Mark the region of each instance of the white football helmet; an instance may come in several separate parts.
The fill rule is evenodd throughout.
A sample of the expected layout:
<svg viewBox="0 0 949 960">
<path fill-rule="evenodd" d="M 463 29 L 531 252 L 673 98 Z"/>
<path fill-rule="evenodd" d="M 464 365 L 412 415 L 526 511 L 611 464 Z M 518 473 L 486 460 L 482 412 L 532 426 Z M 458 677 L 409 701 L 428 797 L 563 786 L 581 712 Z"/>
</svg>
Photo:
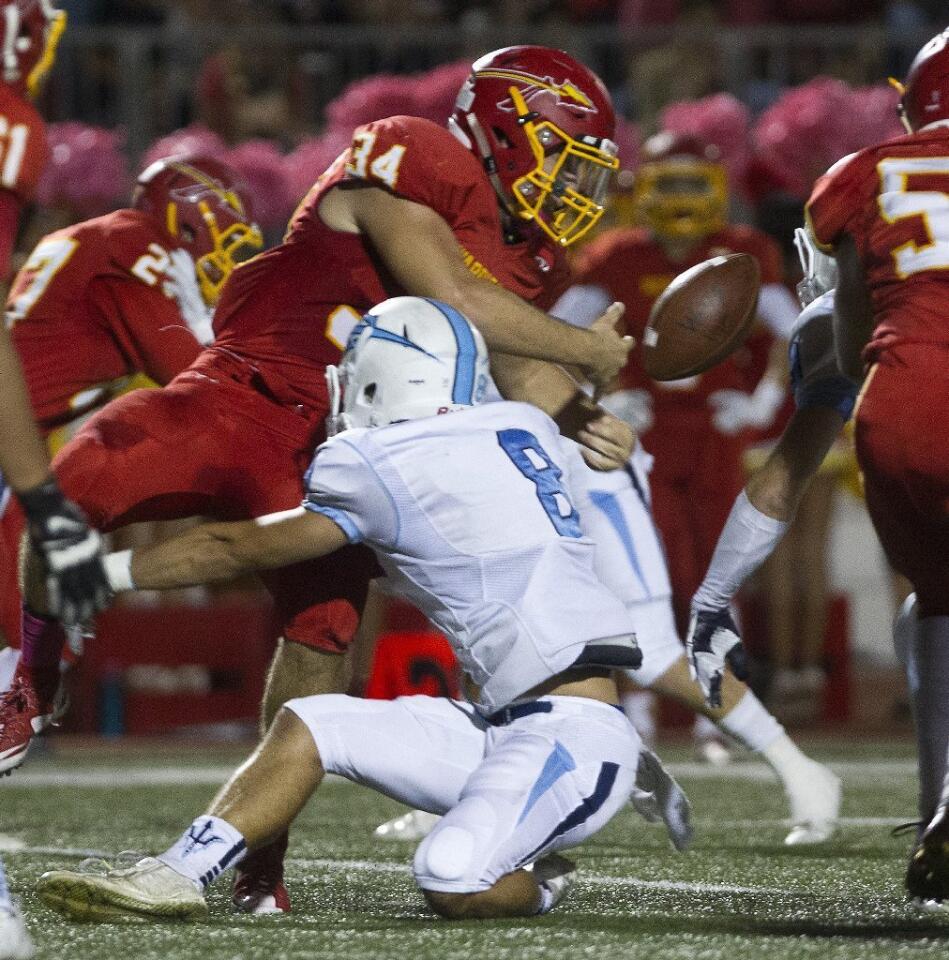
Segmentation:
<svg viewBox="0 0 949 960">
<path fill-rule="evenodd" d="M 374 307 L 352 331 L 340 367 L 327 367 L 327 382 L 332 406 L 326 429 L 329 436 L 352 427 L 375 427 L 463 409 L 483 402 L 489 381 L 488 351 L 480 333 L 459 311 L 444 303 L 431 299 L 405 296 L 392 298 Z"/>
<path fill-rule="evenodd" d="M 837 283 L 837 268 L 835 259 L 819 250 L 808 226 L 795 229 L 794 240 L 805 276 L 796 287 L 801 306 L 805 307 L 822 295 L 835 288 Z"/>
</svg>

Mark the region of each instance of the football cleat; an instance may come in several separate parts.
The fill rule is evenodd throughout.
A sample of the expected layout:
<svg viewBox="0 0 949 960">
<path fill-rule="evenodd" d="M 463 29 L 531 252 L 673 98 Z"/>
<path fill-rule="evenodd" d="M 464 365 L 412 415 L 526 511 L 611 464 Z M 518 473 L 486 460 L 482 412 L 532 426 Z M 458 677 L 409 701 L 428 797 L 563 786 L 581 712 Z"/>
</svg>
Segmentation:
<svg viewBox="0 0 949 960">
<path fill-rule="evenodd" d="M 395 840 L 414 841 L 419 841 L 428 835 L 441 818 L 437 815 L 418 810 L 414 810 L 386 822 L 375 828 L 373 835 L 378 838 L 389 841 Z"/>
<path fill-rule="evenodd" d="M 924 831 L 912 854 L 905 881 L 909 898 L 913 903 L 927 910 L 949 910 L 949 805 L 942 805 Z"/>
<path fill-rule="evenodd" d="M 281 914 L 291 912 L 291 903 L 283 876 L 283 863 L 288 841 L 288 834 L 283 834 L 278 840 L 247 855 L 236 869 L 232 893 L 232 909 L 236 912 L 250 914 Z"/>
<path fill-rule="evenodd" d="M 696 761 L 718 768 L 728 766 L 732 761 L 732 753 L 722 739 L 712 737 L 695 740 L 694 750 Z"/>
<path fill-rule="evenodd" d="M 551 854 L 542 858 L 529 867 L 539 885 L 549 895 L 540 912 L 546 913 L 553 909 L 567 896 L 575 881 L 576 865 L 573 861 L 557 854 Z"/>
<path fill-rule="evenodd" d="M 784 840 L 784 844 L 790 846 L 819 844 L 828 841 L 837 831 L 841 802 L 841 781 L 833 772 L 821 764 L 811 761 L 810 773 L 798 784 L 788 784 L 788 796 L 791 807 L 792 828 Z"/>
<path fill-rule="evenodd" d="M 691 805 L 684 791 L 663 766 L 658 757 L 650 750 L 641 747 L 636 780 L 636 790 L 630 800 L 639 814 L 649 822 L 661 822 L 665 823 L 670 840 L 676 850 L 683 853 L 692 843 L 694 831 L 691 821 Z"/>
<path fill-rule="evenodd" d="M 26 757 L 33 737 L 48 727 L 53 721 L 53 704 L 48 698 L 40 696 L 26 673 L 18 670 L 9 689 L 0 695 L 0 776 L 8 773 L 20 766 Z"/>
<path fill-rule="evenodd" d="M 15 905 L 0 906 L 0 960 L 30 960 L 34 955 L 34 947 L 31 939 L 20 912 Z"/>
<path fill-rule="evenodd" d="M 192 882 L 156 858 L 147 856 L 128 868 L 108 868 L 101 872 L 52 871 L 43 874 L 37 884 L 37 892 L 44 903 L 73 920 L 103 922 L 130 922 L 163 919 L 190 921 L 206 919 L 208 911 L 204 897 Z"/>
</svg>

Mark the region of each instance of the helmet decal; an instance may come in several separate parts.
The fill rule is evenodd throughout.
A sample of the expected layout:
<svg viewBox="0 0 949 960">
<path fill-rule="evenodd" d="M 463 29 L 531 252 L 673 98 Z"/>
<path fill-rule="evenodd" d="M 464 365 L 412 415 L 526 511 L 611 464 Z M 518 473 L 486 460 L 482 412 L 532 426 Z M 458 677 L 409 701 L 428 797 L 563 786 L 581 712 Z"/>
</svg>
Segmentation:
<svg viewBox="0 0 949 960">
<path fill-rule="evenodd" d="M 590 98 L 585 95 L 577 86 L 568 80 L 557 82 L 549 76 L 541 78 L 523 71 L 513 70 L 478 70 L 476 76 L 504 79 L 523 85 L 518 88 L 525 102 L 530 104 L 532 100 L 541 95 L 552 94 L 557 98 L 560 106 L 586 112 L 596 113 L 597 109 Z M 499 109 L 509 112 L 514 111 L 518 108 L 510 96 L 496 103 Z"/>
</svg>

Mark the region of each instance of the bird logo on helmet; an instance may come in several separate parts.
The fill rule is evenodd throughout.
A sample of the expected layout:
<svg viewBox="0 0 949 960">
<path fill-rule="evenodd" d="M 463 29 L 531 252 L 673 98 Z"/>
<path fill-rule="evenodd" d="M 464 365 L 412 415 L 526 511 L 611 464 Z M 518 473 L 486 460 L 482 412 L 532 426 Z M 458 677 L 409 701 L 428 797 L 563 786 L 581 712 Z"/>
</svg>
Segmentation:
<svg viewBox="0 0 949 960">
<path fill-rule="evenodd" d="M 49 0 L 11 0 L 2 4 L 1 18 L 3 79 L 5 83 L 31 98 L 37 95 L 45 78 L 53 64 L 57 46 L 66 26 L 67 12 L 55 8 Z"/>
<path fill-rule="evenodd" d="M 207 157 L 183 155 L 156 160 L 139 175 L 132 199 L 132 206 L 154 217 L 169 237 L 171 244 L 189 251 L 195 263 L 195 270 L 202 296 L 208 306 L 215 304 L 226 281 L 238 264 L 264 245 L 260 228 L 253 221 L 251 203 L 246 187 L 235 172 L 225 164 Z"/>
<path fill-rule="evenodd" d="M 926 43 L 917 54 L 909 68 L 905 82 L 901 83 L 890 77 L 890 82 L 900 93 L 899 113 L 907 132 L 915 132 L 932 123 L 949 119 L 949 28 Z"/>
<path fill-rule="evenodd" d="M 589 231 L 602 216 L 611 175 L 618 169 L 617 148 L 614 142 L 615 116 L 608 92 L 594 73 L 562 51 L 536 46 L 514 46 L 491 52 L 472 64 L 472 72 L 460 90 L 448 125 L 452 133 L 481 160 L 503 208 L 511 218 L 535 225 L 563 247 L 573 243 Z"/>
<path fill-rule="evenodd" d="M 660 238 L 672 240 L 698 240 L 722 228 L 726 221 L 728 201 L 727 174 L 717 148 L 692 136 L 666 131 L 649 138 L 643 146 L 633 185 L 633 204 L 638 220 Z"/>
</svg>

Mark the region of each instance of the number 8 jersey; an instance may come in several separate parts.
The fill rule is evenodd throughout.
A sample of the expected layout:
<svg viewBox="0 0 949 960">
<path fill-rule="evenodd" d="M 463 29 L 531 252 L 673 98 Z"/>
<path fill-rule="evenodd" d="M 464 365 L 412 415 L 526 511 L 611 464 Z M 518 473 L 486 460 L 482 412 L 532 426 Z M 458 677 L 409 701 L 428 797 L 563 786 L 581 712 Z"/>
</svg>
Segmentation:
<svg viewBox="0 0 949 960">
<path fill-rule="evenodd" d="M 898 137 L 842 159 L 817 181 L 807 206 L 807 215 L 818 244 L 831 249 L 845 233 L 852 236 L 865 271 L 867 287 L 871 294 L 876 327 L 864 355 L 868 363 L 874 362 L 881 351 L 901 343 L 949 343 L 949 318 L 945 305 L 949 296 L 949 123 L 944 121 L 927 126 L 914 134 Z"/>
<path fill-rule="evenodd" d="M 556 425 L 542 412 L 527 404 L 498 402 L 464 411 L 372 429 L 351 429 L 320 446 L 307 477 L 306 508 L 329 516 L 354 543 L 364 542 L 375 550 L 392 589 L 420 608 L 449 638 L 467 674 L 481 689 L 482 706 L 491 712 L 573 664 L 587 651 L 596 651 L 596 662 L 629 667 L 637 659 L 631 620 L 624 606 L 594 575 L 594 544 L 582 534 L 569 491 L 568 461 Z"/>
</svg>

